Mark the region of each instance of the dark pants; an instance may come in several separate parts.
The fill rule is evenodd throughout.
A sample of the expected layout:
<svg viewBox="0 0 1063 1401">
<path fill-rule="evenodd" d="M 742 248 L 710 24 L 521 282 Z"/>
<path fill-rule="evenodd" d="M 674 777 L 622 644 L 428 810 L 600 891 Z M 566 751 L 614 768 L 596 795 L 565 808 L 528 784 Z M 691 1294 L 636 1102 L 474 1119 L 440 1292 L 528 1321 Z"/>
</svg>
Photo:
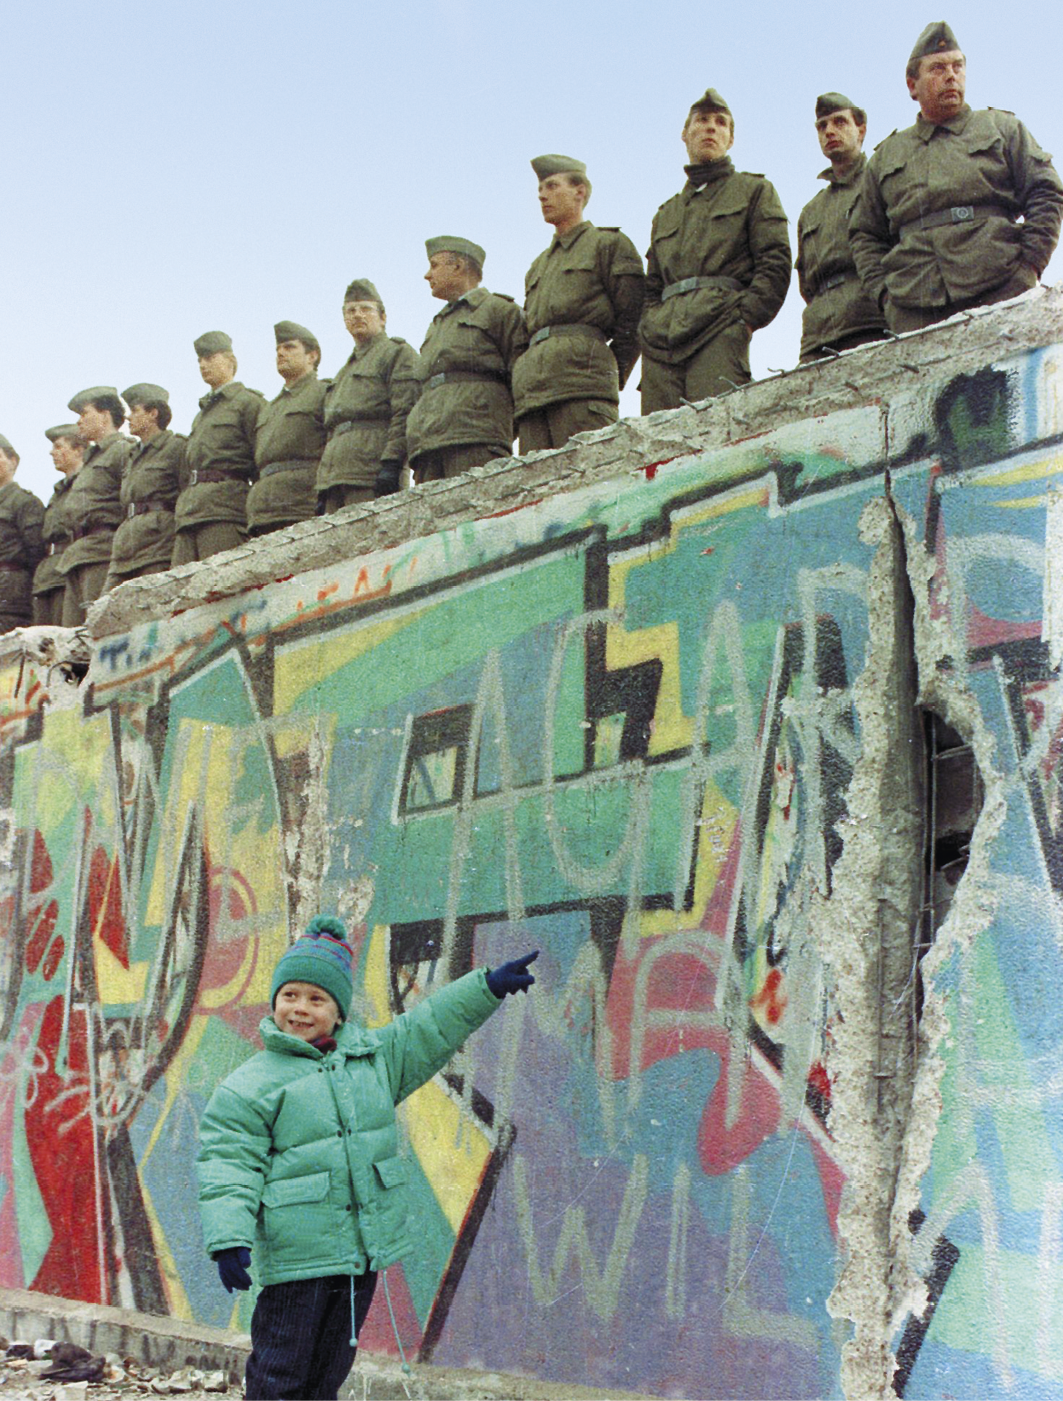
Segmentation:
<svg viewBox="0 0 1063 1401">
<path fill-rule="evenodd" d="M 643 415 L 666 409 L 678 408 L 684 400 L 691 403 L 727 393 L 750 382 L 749 351 L 750 333 L 742 323 L 734 323 L 723 328 L 688 359 L 675 365 L 653 360 L 646 352 L 642 356 L 641 411 Z"/>
<path fill-rule="evenodd" d="M 187 526 L 176 531 L 171 567 L 204 560 L 218 553 L 237 548 L 245 542 L 247 533 L 243 527 L 233 522 L 210 522 L 202 524 Z"/>
<path fill-rule="evenodd" d="M 594 430 L 615 423 L 618 417 L 618 406 L 610 400 L 572 399 L 559 402 L 531 412 L 521 417 L 518 424 L 520 454 L 564 446 L 575 433 Z"/>
<path fill-rule="evenodd" d="M 374 500 L 374 488 L 370 485 L 339 484 L 331 486 L 318 494 L 318 499 L 322 504 L 323 514 L 331 514 L 353 505 Z"/>
<path fill-rule="evenodd" d="M 899 334 L 928 327 L 963 311 L 994 304 L 1017 297 L 1038 284 L 1038 274 L 1029 264 L 1021 264 L 1012 276 L 1000 285 L 972 297 L 949 302 L 942 306 L 915 308 L 896 305 L 887 298 L 885 311 L 888 324 L 892 331 Z"/>
<path fill-rule="evenodd" d="M 508 447 L 488 444 L 461 444 L 426 451 L 418 455 L 411 465 L 415 485 L 460 476 L 472 468 L 494 460 L 510 456 L 512 444 Z"/>
<path fill-rule="evenodd" d="M 281 1401 L 334 1401 L 353 1364 L 356 1349 L 351 1346 L 351 1277 L 340 1275 L 270 1285 L 261 1289 L 251 1321 L 252 1351 L 246 1367 L 245 1388 L 246 1401 Z M 354 1336 L 359 1333 L 370 1306 L 378 1276 L 374 1270 L 354 1278 Z"/>
</svg>

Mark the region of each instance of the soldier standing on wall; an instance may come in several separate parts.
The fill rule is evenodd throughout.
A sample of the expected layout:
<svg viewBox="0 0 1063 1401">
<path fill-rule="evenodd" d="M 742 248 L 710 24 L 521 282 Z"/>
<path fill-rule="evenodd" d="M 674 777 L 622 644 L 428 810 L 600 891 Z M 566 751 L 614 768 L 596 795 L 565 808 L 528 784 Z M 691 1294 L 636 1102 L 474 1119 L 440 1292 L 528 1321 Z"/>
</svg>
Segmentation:
<svg viewBox="0 0 1063 1401">
<path fill-rule="evenodd" d="M 127 580 L 169 569 L 175 536 L 174 511 L 176 500 L 188 477 L 185 457 L 186 437 L 170 430 L 171 414 L 168 391 L 153 383 L 139 383 L 124 390 L 122 396 L 129 409 L 129 430 L 140 440 L 131 453 L 122 482 L 120 497 L 124 515 L 112 542 L 111 562 L 106 583 L 107 591 Z"/>
<path fill-rule="evenodd" d="M 974 112 L 965 102 L 966 60 L 949 25 L 941 22 L 929 24 L 917 41 L 906 68 L 907 89 L 921 109 L 914 125 L 883 140 L 871 156 L 858 191 L 850 226 L 850 241 L 857 269 L 869 295 L 883 310 L 890 329 L 899 333 L 930 325 L 963 310 L 1013 298 L 1035 286 L 1058 242 L 1063 208 L 1063 185 L 1048 156 L 1014 114 L 993 108 Z"/>
<path fill-rule="evenodd" d="M 480 287 L 485 256 L 484 248 L 462 237 L 440 236 L 426 240 L 429 267 L 425 276 L 434 297 L 447 304 L 432 320 L 421 348 L 423 392 L 407 424 L 409 458 L 417 484 L 457 476 L 476 466 L 511 453 L 514 435 L 511 378 L 515 363 L 528 344 L 523 314 L 512 298 Z"/>
<path fill-rule="evenodd" d="M 45 553 L 37 567 L 33 580 L 33 624 L 61 626 L 65 579 L 58 567 L 60 557 L 70 540 L 71 523 L 66 510 L 68 495 L 74 477 L 82 465 L 85 445 L 79 435 L 76 423 L 47 428 L 45 435 L 52 445 L 50 454 L 57 471 L 62 474 L 44 511 L 42 536 Z"/>
<path fill-rule="evenodd" d="M 69 491 L 64 510 L 71 538 L 57 566 L 65 578 L 62 625 L 78 626 L 84 623 L 88 605 L 103 593 L 109 567 L 114 534 L 123 517 L 120 495 L 123 474 L 132 450 L 132 442 L 119 431 L 125 420 L 124 408 L 115 388 L 103 386 L 83 390 L 68 403 L 69 410 L 78 414 L 77 430 L 91 445 Z"/>
<path fill-rule="evenodd" d="M 849 217 L 866 161 L 862 148 L 867 126 L 866 113 L 841 94 L 833 91 L 817 97 L 815 127 L 822 152 L 831 164 L 818 176 L 829 183 L 803 209 L 798 221 L 798 251 L 795 263 L 801 294 L 806 303 L 802 321 L 801 361 L 813 360 L 830 351 L 837 352 L 885 337 L 884 320 L 879 308 L 870 300 L 857 273 L 849 243 Z"/>
<path fill-rule="evenodd" d="M 263 408 L 258 421 L 255 456 L 258 478 L 247 495 L 247 527 L 251 536 L 261 535 L 315 516 L 317 504 L 316 481 L 319 463 L 325 446 L 324 401 L 330 381 L 317 378 L 322 349 L 314 335 L 303 326 L 287 320 L 275 324 L 276 366 L 285 384 L 278 395 Z"/>
<path fill-rule="evenodd" d="M 246 538 L 246 499 L 255 470 L 255 438 L 258 416 L 264 404 L 263 395 L 235 380 L 237 362 L 229 335 L 211 330 L 194 341 L 200 375 L 211 391 L 203 396 L 186 445 L 188 477 L 174 507 L 176 530 L 172 562 L 175 566 L 207 558 L 222 551 L 239 547 Z"/>
<path fill-rule="evenodd" d="M 406 420 L 418 394 L 419 361 L 416 352 L 403 339 L 386 335 L 386 310 L 375 285 L 367 279 L 354 279 L 344 293 L 343 314 L 346 327 L 355 342 L 354 350 L 327 389 L 324 413 L 328 439 L 317 474 L 317 495 L 326 514 L 399 490 L 400 475 L 406 459 Z"/>
<path fill-rule="evenodd" d="M 32 618 L 32 581 L 35 570 L 44 553 L 42 534 L 44 507 L 36 496 L 17 485 L 14 480 L 20 457 L 7 438 L 0 434 L 0 633 L 28 625 Z"/>
<path fill-rule="evenodd" d="M 617 421 L 619 393 L 639 355 L 637 329 L 643 301 L 645 279 L 641 258 L 631 241 L 617 228 L 598 228 L 583 217 L 591 187 L 584 163 L 562 155 L 543 155 L 532 160 L 543 218 L 556 229 L 550 247 L 536 258 L 526 276 L 525 316 L 530 348 L 517 360 L 513 373 L 514 409 L 521 453 L 564 445 L 573 434 L 601 427 Z"/>
<path fill-rule="evenodd" d="M 646 301 L 640 324 L 643 367 L 641 387 L 643 415 L 716 395 L 750 382 L 749 349 L 752 332 L 772 322 L 782 305 L 790 282 L 790 250 L 784 212 L 774 187 L 762 175 L 737 172 L 727 154 L 734 141 L 734 118 L 721 95 L 711 88 L 691 106 L 681 134 L 689 156 L 686 187 L 662 205 L 654 217 L 647 261 Z"/>
</svg>

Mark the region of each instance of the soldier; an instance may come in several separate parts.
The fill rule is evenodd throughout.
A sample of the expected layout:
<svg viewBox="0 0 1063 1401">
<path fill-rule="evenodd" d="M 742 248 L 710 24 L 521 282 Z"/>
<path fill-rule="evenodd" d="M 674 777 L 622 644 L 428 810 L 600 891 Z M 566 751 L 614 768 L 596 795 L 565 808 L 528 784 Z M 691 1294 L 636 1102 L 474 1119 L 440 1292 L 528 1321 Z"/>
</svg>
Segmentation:
<svg viewBox="0 0 1063 1401">
<path fill-rule="evenodd" d="M 81 391 L 67 404 L 70 410 L 78 414 L 77 427 L 80 436 L 91 444 L 66 498 L 64 513 L 70 527 L 70 540 L 57 566 L 65 578 L 62 624 L 69 627 L 84 624 L 87 606 L 104 592 L 114 534 L 123 517 L 120 495 L 122 477 L 132 449 L 131 441 L 119 431 L 125 420 L 124 408 L 114 387 L 100 386 Z"/>
<path fill-rule="evenodd" d="M 346 328 L 356 343 L 353 351 L 325 393 L 325 424 L 329 437 L 317 472 L 317 493 L 325 514 L 398 490 L 400 474 L 406 459 L 406 422 L 418 394 L 419 359 L 412 347 L 401 338 L 386 335 L 386 310 L 375 285 L 367 279 L 354 279 L 344 294 L 343 315 Z"/>
<path fill-rule="evenodd" d="M 42 534 L 44 507 L 36 496 L 17 485 L 14 480 L 20 457 L 7 438 L 0 434 L 0 633 L 30 624 L 32 617 L 32 583 L 34 572 L 44 553 Z"/>
<path fill-rule="evenodd" d="M 47 428 L 45 435 L 52 445 L 50 454 L 57 471 L 62 474 L 44 511 L 42 536 L 45 553 L 37 567 L 33 580 L 33 624 L 62 626 L 62 612 L 65 589 L 65 579 L 58 566 L 60 557 L 70 540 L 71 523 L 67 516 L 66 505 L 73 478 L 82 466 L 85 444 L 79 435 L 76 423 Z"/>
<path fill-rule="evenodd" d="M 880 309 L 869 299 L 858 276 L 849 245 L 848 220 L 866 160 L 862 150 L 867 124 L 866 113 L 840 93 L 832 92 L 817 97 L 815 126 L 821 149 L 831 164 L 818 176 L 829 183 L 803 209 L 798 221 L 798 250 L 796 264 L 801 295 L 807 304 L 802 319 L 801 361 L 806 361 L 885 337 L 884 322 Z"/>
<path fill-rule="evenodd" d="M 175 566 L 207 558 L 222 551 L 236 548 L 246 540 L 246 503 L 249 485 L 255 473 L 254 453 L 257 422 L 265 397 L 234 379 L 238 366 L 229 335 L 211 330 L 194 341 L 200 375 L 211 391 L 199 400 L 200 410 L 193 422 L 186 448 L 188 478 L 175 504 L 175 540 L 171 563 Z"/>
<path fill-rule="evenodd" d="M 276 365 L 285 384 L 278 395 L 262 410 L 258 424 L 255 453 L 258 478 L 247 495 L 247 519 L 249 535 L 258 536 L 315 516 L 317 504 L 316 481 L 318 466 L 326 443 L 324 400 L 330 381 L 317 379 L 321 353 L 319 342 L 309 330 L 289 320 L 275 323 Z"/>
<path fill-rule="evenodd" d="M 690 159 L 685 188 L 662 205 L 654 217 L 647 261 L 646 299 L 640 325 L 643 366 L 641 389 L 643 414 L 714 396 L 750 381 L 749 344 L 754 331 L 771 323 L 781 307 L 790 281 L 790 252 L 784 212 L 774 187 L 762 175 L 736 172 L 727 154 L 734 141 L 734 118 L 723 98 L 711 87 L 690 109 L 681 135 Z"/>
<path fill-rule="evenodd" d="M 1058 242 L 1063 206 L 1063 186 L 1047 155 L 1013 113 L 992 109 L 973 111 L 965 102 L 965 58 L 949 25 L 937 21 L 922 31 L 909 60 L 906 75 L 909 92 L 921 108 L 915 124 L 884 139 L 870 158 L 854 204 L 849 239 L 857 268 L 868 294 L 884 311 L 889 329 L 899 333 L 930 325 L 965 309 L 1010 299 L 1035 286 Z"/>
<path fill-rule="evenodd" d="M 442 236 L 425 241 L 430 265 L 425 275 L 433 295 L 447 304 L 432 320 L 421 349 L 423 383 L 421 396 L 407 423 L 408 452 L 416 483 L 457 476 L 474 466 L 511 453 L 513 441 L 513 403 L 510 378 L 516 361 L 528 344 L 523 312 L 509 296 L 489 292 L 480 286 L 485 251 L 465 238 Z"/>
<path fill-rule="evenodd" d="M 129 409 L 129 429 L 140 440 L 131 453 L 121 486 L 120 499 L 124 515 L 113 540 L 110 566 L 105 588 L 109 590 L 125 580 L 170 569 L 175 533 L 174 512 L 177 497 L 187 481 L 188 470 L 185 462 L 186 437 L 170 430 L 171 414 L 168 391 L 152 383 L 139 383 L 124 390 L 122 396 Z"/>
<path fill-rule="evenodd" d="M 530 348 L 513 366 L 513 393 L 521 453 L 563 445 L 574 434 L 617 421 L 619 393 L 638 357 L 637 327 L 642 306 L 645 279 L 641 260 L 632 242 L 616 228 L 597 228 L 583 217 L 591 189 L 585 164 L 563 155 L 544 155 L 532 160 L 544 220 L 556 229 L 550 247 L 536 258 L 526 276 L 525 316 Z"/>
</svg>

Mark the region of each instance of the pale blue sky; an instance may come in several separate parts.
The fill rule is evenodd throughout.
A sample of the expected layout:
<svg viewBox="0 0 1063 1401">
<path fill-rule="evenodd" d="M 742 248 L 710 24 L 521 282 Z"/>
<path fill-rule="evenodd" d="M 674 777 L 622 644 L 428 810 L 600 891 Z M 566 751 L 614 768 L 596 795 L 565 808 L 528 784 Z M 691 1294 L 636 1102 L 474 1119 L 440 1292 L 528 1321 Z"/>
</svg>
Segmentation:
<svg viewBox="0 0 1063 1401">
<path fill-rule="evenodd" d="M 774 181 L 794 229 L 823 164 L 812 125 L 815 95 L 838 88 L 869 110 L 868 148 L 916 115 L 904 83 L 904 63 L 922 26 L 942 13 L 902 0 L 889 6 L 693 5 L 667 0 L 548 0 L 518 7 L 473 0 L 410 0 L 404 4 L 215 0 L 19 4 L 12 0 L 0 19 L 4 116 L 4 355 L 0 426 L 22 455 L 18 480 L 47 500 L 55 478 L 43 429 L 71 418 L 64 405 L 83 386 L 151 380 L 170 389 L 176 428 L 187 430 L 203 387 L 190 343 L 202 330 L 222 328 L 234 337 L 242 380 L 272 397 L 281 386 L 274 365 L 273 322 L 288 317 L 309 326 L 323 343 L 323 374 L 335 373 L 351 349 L 339 312 L 343 290 L 354 275 L 374 279 L 388 308 L 388 330 L 418 346 L 437 306 L 423 281 L 425 236 L 458 232 L 486 246 L 485 285 L 522 299 L 524 271 L 551 234 L 539 215 L 530 157 L 553 150 L 585 159 L 594 187 L 588 217 L 624 229 L 644 252 L 654 211 L 683 182 L 680 130 L 689 105 L 711 84 L 725 95 L 736 118 L 735 164 Z M 1063 161 L 1058 78 L 1063 12 L 1057 0 L 965 5 L 946 13 L 968 58 L 968 100 L 1016 111 L 1041 143 Z M 755 374 L 797 362 L 801 304 L 795 284 L 775 324 L 753 337 Z M 1056 255 L 1044 280 L 1063 279 L 1063 257 Z M 627 390 L 621 412 L 638 413 L 637 395 Z"/>
</svg>

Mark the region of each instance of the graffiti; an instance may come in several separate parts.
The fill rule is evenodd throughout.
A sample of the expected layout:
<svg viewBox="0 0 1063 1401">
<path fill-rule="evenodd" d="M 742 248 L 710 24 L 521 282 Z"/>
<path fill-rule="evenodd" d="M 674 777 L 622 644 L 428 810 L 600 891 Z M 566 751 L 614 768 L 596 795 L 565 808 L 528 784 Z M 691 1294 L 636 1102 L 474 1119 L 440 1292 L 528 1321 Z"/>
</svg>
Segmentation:
<svg viewBox="0 0 1063 1401">
<path fill-rule="evenodd" d="M 211 1090 L 254 1047 L 272 967 L 294 929 L 318 909 L 338 909 L 357 949 L 357 1009 L 371 1024 L 403 1011 L 438 984 L 535 944 L 543 949 L 536 995 L 507 1006 L 403 1110 L 420 1248 L 391 1273 L 399 1332 L 424 1357 L 566 1381 L 692 1395 L 837 1395 L 843 1332 L 825 1309 L 845 1243 L 837 1239 L 845 1167 L 831 1137 L 831 976 L 809 919 L 816 902 L 831 895 L 848 789 L 861 746 L 853 687 L 863 675 L 868 637 L 868 547 L 860 513 L 881 492 L 886 468 L 899 506 L 920 526 L 935 564 L 933 616 L 961 643 L 950 657 L 956 680 L 971 690 L 997 743 L 1009 810 L 992 866 L 998 891 L 1023 880 L 1029 898 L 1001 900 L 993 935 L 958 953 L 939 981 L 955 1031 L 923 1217 L 912 1219 L 929 1302 L 900 1324 L 898 1390 L 937 1395 L 938 1368 L 973 1369 L 997 1385 L 1035 1371 L 1041 1392 L 1052 1395 L 1060 1175 L 1050 1161 L 1063 1089 L 1063 1026 L 1034 1030 L 1018 970 L 995 953 L 1003 932 L 1051 893 L 1057 915 L 1033 941 L 1045 963 L 1059 959 L 1059 684 L 1040 634 L 1045 487 L 1059 469 L 1037 411 L 1016 409 L 1052 378 L 1026 356 L 897 405 L 888 460 L 877 413 L 846 413 L 591 488 L 110 638 L 96 653 L 80 711 L 51 710 L 31 668 L 4 676 L 0 719 L 0 1282 L 228 1325 L 249 1313 L 215 1288 L 201 1253 L 192 1167 L 196 1121 Z M 1012 1337 L 1017 1253 L 1046 1280 L 1034 1346 L 1022 1353 Z M 1004 1144 L 1006 1188 L 982 1165 L 974 1199 L 958 1176 L 991 1121 Z M 1013 1189 L 1009 1155 L 1035 1133 L 1044 1214 Z M 971 1309 L 998 1307 L 1000 1323 L 971 1344 Z M 391 1347 L 387 1315 L 373 1309 L 367 1346 Z M 991 1005 L 1008 1009 L 1003 1041 L 980 1023 Z M 1002 605 L 998 570 L 1021 577 Z"/>
</svg>

